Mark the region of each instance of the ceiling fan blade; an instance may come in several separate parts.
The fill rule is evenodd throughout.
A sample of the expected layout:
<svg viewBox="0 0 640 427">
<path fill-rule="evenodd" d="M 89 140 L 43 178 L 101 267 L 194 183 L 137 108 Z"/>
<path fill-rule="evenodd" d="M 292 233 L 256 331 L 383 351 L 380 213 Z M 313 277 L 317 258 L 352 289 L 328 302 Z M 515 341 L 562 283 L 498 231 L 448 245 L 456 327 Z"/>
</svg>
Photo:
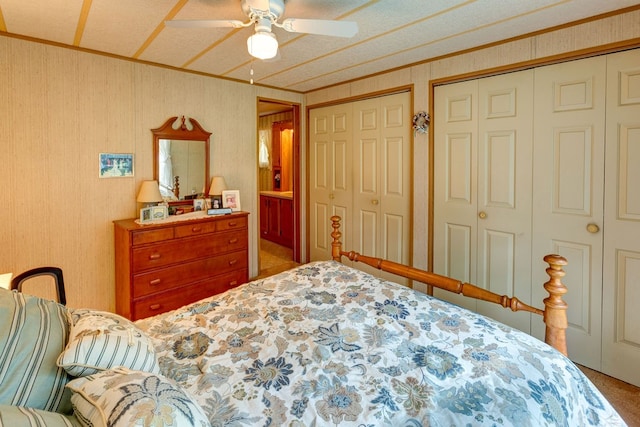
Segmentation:
<svg viewBox="0 0 640 427">
<path fill-rule="evenodd" d="M 282 28 L 287 31 L 292 32 L 343 37 L 353 37 L 358 31 L 358 26 L 356 22 L 348 21 L 322 20 L 306 19 L 288 18 L 283 21 L 282 24 L 276 24 L 277 26 Z"/>
<path fill-rule="evenodd" d="M 245 24 L 241 21 L 235 20 L 169 20 L 165 21 L 165 25 L 170 27 L 183 28 L 211 28 L 226 27 L 239 28 L 247 26 L 251 24 L 251 22 Z"/>
</svg>

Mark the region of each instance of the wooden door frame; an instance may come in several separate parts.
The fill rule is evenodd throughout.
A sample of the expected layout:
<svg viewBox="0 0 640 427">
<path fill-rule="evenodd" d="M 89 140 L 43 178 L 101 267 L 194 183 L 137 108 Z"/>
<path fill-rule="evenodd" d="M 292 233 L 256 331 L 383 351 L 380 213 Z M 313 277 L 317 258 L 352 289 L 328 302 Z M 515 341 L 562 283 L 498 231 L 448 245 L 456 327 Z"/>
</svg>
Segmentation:
<svg viewBox="0 0 640 427">
<path fill-rule="evenodd" d="M 261 102 L 268 102 L 290 107 L 292 112 L 293 139 L 292 144 L 293 169 L 292 173 L 294 230 L 293 231 L 293 261 L 300 263 L 301 257 L 301 196 L 302 198 L 300 183 L 301 166 L 300 159 L 300 149 L 301 121 L 300 113 L 301 109 L 301 104 L 287 101 L 261 97 L 257 97 L 256 106 L 256 125 L 259 120 L 259 106 Z M 256 126 L 256 142 L 258 148 L 259 146 L 259 139 L 258 130 Z M 257 236 L 257 247 L 259 248 L 260 233 L 258 231 Z M 259 173 L 258 176 L 258 192 L 257 196 L 259 200 Z M 258 212 L 260 208 L 260 204 L 258 200 Z"/>
</svg>

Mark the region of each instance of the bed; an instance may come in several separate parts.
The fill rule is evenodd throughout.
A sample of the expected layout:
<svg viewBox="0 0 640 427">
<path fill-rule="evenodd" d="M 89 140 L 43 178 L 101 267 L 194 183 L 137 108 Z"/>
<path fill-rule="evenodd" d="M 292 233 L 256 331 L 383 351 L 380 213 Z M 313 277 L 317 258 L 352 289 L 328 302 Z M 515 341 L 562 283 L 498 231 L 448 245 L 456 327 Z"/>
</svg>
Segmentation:
<svg viewBox="0 0 640 427">
<path fill-rule="evenodd" d="M 550 280 L 545 286 L 551 292 L 544 312 L 507 297 L 495 296 L 475 287 L 415 269 L 345 251 L 340 246 L 339 217 L 333 217 L 333 260 L 309 263 L 280 274 L 246 284 L 240 288 L 163 315 L 136 322 L 154 341 L 162 371 L 191 393 L 215 425 L 343 425 L 348 426 L 417 425 L 531 425 L 625 425 L 614 410 L 574 364 L 565 357 L 566 306 L 560 297 L 567 290 L 561 283 L 563 258 L 548 256 Z M 547 323 L 547 340 L 560 351 L 530 336 L 446 302 L 390 282 L 386 282 L 338 262 L 343 256 L 426 283 L 495 302 L 515 310 L 526 310 L 543 315 Z"/>
<path fill-rule="evenodd" d="M 70 310 L 69 342 L 56 363 L 73 375 L 68 385 L 76 419 L 100 426 L 100 418 L 112 425 L 131 425 L 142 419 L 147 425 L 240 426 L 574 426 L 626 425 L 605 398 L 565 355 L 566 306 L 561 298 L 566 289 L 561 283 L 563 258 L 555 256 L 547 257 L 550 280 L 544 285 L 550 292 L 543 311 L 523 304 L 514 298 L 493 295 L 478 288 L 420 270 L 342 250 L 340 242 L 339 218 L 333 217 L 332 260 L 312 262 L 267 278 L 252 281 L 232 290 L 163 314 L 131 323 L 112 314 L 87 310 Z M 542 315 L 547 324 L 547 340 L 551 345 L 483 316 L 396 283 L 385 281 L 339 262 L 344 257 L 438 287 L 495 302 L 514 310 L 527 310 Z M 91 358 L 72 344 L 84 340 L 94 350 L 98 339 L 111 339 L 121 349 L 93 352 L 101 355 Z M 94 370 L 103 356 L 112 364 Z M 86 358 L 69 362 L 69 356 Z"/>
</svg>

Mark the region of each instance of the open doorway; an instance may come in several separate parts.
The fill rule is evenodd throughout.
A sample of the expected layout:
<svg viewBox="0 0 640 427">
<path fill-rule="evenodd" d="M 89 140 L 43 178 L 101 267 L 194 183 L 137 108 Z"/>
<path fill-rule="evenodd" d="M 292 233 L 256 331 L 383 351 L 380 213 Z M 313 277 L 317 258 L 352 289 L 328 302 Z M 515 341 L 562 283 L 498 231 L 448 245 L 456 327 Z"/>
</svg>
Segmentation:
<svg viewBox="0 0 640 427">
<path fill-rule="evenodd" d="M 259 256 L 260 278 L 291 268 L 300 262 L 300 105 L 277 100 L 258 98 L 258 123 L 257 136 L 258 163 L 259 215 L 260 221 Z"/>
</svg>

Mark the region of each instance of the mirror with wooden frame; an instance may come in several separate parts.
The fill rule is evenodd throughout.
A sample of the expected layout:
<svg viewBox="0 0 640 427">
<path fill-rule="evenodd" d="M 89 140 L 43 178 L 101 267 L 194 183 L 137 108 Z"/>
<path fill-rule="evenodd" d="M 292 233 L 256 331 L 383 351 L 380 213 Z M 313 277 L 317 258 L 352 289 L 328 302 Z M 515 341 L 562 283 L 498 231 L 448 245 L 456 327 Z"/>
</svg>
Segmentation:
<svg viewBox="0 0 640 427">
<path fill-rule="evenodd" d="M 161 193 L 170 204 L 175 204 L 207 195 L 210 182 L 209 162 L 210 150 L 210 133 L 203 129 L 195 119 L 182 117 L 171 117 L 160 128 L 152 129 L 153 139 L 154 179 L 158 181 Z"/>
</svg>

